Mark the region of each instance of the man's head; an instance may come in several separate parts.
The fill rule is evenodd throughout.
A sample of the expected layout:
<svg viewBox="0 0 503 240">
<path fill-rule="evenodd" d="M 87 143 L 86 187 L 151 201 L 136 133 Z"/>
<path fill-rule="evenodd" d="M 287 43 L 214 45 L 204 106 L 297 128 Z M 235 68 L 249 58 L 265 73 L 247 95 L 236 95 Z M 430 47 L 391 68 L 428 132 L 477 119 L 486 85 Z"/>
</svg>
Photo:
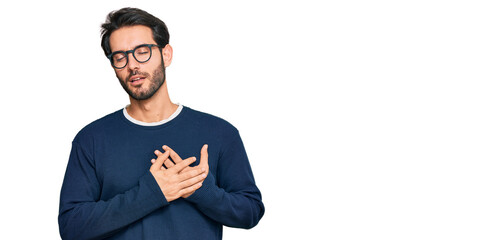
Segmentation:
<svg viewBox="0 0 503 240">
<path fill-rule="evenodd" d="M 107 16 L 107 20 L 102 26 L 102 47 L 105 54 L 109 58 L 114 69 L 117 77 L 125 90 L 133 99 L 142 100 L 152 97 L 163 84 L 165 81 L 165 68 L 171 64 L 172 50 L 169 44 L 169 34 L 166 25 L 161 20 L 142 10 L 133 8 L 124 8 L 117 11 L 112 12 Z"/>
<path fill-rule="evenodd" d="M 135 8 L 122 8 L 122 9 L 115 11 L 110 12 L 107 17 L 106 22 L 102 24 L 102 32 L 101 30 L 102 38 L 101 45 L 104 52 L 107 57 L 112 52 L 110 46 L 110 35 L 116 30 L 122 27 L 129 26 L 141 25 L 149 27 L 152 31 L 153 38 L 157 45 L 163 47 L 167 44 L 169 44 L 169 40 L 170 36 L 167 27 L 163 21 L 143 10 Z"/>
</svg>

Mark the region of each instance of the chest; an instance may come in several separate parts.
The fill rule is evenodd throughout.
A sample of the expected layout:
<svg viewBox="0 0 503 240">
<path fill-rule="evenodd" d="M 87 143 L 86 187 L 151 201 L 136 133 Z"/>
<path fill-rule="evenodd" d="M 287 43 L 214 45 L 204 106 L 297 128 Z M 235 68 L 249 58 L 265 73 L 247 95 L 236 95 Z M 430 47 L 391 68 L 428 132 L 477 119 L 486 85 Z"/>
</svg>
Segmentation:
<svg viewBox="0 0 503 240">
<path fill-rule="evenodd" d="M 205 144 L 209 144 L 210 148 L 208 149 L 210 170 L 215 175 L 217 171 L 219 149 L 218 144 L 214 139 L 202 137 L 195 134 L 181 136 L 160 131 L 137 134 L 127 134 L 117 137 L 105 137 L 97 141 L 96 146 L 97 151 L 95 153 L 96 167 L 95 171 L 101 184 L 101 199 L 106 200 L 116 195 L 127 191 L 137 185 L 139 178 L 148 173 L 151 165 L 151 159 L 157 158 L 153 151 L 158 150 L 162 150 L 162 146 L 166 145 L 173 149 L 183 159 L 196 156 L 197 160 L 192 166 L 199 164 L 201 147 Z"/>
</svg>

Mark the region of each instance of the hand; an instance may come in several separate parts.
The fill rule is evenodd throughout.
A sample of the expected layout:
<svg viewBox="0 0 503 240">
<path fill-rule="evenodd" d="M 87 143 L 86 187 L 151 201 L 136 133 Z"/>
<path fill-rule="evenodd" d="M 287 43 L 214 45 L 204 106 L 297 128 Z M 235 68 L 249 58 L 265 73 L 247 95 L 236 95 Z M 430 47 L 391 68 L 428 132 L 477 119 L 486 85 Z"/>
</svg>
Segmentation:
<svg viewBox="0 0 503 240">
<path fill-rule="evenodd" d="M 188 166 L 186 167 L 181 171 L 182 173 L 197 169 L 200 169 L 207 175 L 209 171 L 208 156 L 208 151 L 207 153 L 208 145 L 204 144 L 201 150 L 201 160 L 198 166 L 192 167 Z M 183 160 L 180 157 L 175 151 L 168 147 L 169 146 L 164 145 L 162 148 L 166 151 L 165 153 L 169 152 L 171 159 L 173 159 L 174 163 L 169 160 L 164 162 L 164 164 L 167 168 L 171 168 L 183 162 L 192 159 L 190 158 Z M 187 198 L 195 192 L 195 190 L 186 194 L 182 195 L 183 198 Z M 164 154 L 157 150 L 156 149 L 155 153 L 158 157 L 158 159 Z M 154 159 L 152 159 L 151 163 L 155 163 L 157 161 Z M 195 161 L 195 157 L 192 157 L 194 160 Z M 201 182 L 201 184 L 204 180 L 204 178 Z"/>
<path fill-rule="evenodd" d="M 174 165 L 168 158 L 170 151 L 166 151 L 158 156 L 157 160 L 153 161 L 150 171 L 154 177 L 157 183 L 160 187 L 167 201 L 170 202 L 188 194 L 191 194 L 202 186 L 202 181 L 206 178 L 207 174 L 206 169 L 202 168 L 191 168 L 182 172 L 192 163 L 196 161 L 195 157 L 189 158 Z M 163 167 L 163 164 L 167 164 L 168 168 Z"/>
</svg>

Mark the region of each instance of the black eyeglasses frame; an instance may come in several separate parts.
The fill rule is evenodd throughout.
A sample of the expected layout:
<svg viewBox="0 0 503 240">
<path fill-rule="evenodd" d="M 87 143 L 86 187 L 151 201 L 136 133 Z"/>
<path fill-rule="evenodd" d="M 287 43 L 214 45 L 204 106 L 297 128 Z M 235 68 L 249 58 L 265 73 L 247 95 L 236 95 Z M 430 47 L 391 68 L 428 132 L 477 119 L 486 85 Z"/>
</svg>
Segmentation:
<svg viewBox="0 0 503 240">
<path fill-rule="evenodd" d="M 143 44 L 136 46 L 134 49 L 126 51 L 117 51 L 113 52 L 106 57 L 110 60 L 112 66 L 117 69 L 122 69 L 126 67 L 129 62 L 129 53 L 131 53 L 136 61 L 140 63 L 144 63 L 149 61 L 152 55 L 152 47 L 157 47 L 160 49 L 162 49 L 162 47 L 158 45 L 154 44 Z M 143 61 L 140 61 L 136 58 L 135 53 L 136 50 L 142 47 L 149 47 L 150 56 L 149 56 L 147 60 Z M 126 57 L 126 62 L 124 66 L 122 67 L 116 67 L 114 64 L 112 56 L 118 53 L 123 53 Z"/>
</svg>

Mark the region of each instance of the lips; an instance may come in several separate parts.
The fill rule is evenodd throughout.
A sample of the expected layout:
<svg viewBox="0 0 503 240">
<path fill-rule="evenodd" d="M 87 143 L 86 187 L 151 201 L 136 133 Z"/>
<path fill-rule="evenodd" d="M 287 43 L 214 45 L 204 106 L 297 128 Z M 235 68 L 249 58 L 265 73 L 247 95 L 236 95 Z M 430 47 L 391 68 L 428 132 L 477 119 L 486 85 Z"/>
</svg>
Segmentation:
<svg viewBox="0 0 503 240">
<path fill-rule="evenodd" d="M 144 81 L 146 77 L 144 76 L 138 75 L 134 75 L 132 76 L 127 80 L 132 84 L 130 85 L 136 86 L 140 85 Z"/>
</svg>

